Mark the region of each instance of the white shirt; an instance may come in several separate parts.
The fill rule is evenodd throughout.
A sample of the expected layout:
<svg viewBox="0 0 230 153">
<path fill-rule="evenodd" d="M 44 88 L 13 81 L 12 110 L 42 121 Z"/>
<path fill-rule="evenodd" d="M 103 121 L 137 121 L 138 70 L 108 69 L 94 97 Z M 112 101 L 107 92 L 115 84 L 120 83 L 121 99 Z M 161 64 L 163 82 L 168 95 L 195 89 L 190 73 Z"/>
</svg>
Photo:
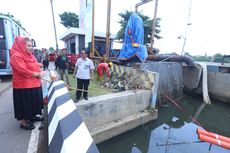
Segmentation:
<svg viewBox="0 0 230 153">
<path fill-rule="evenodd" d="M 76 63 L 75 66 L 76 68 L 77 66 L 77 70 L 76 77 L 80 79 L 90 79 L 90 71 L 94 69 L 94 65 L 92 61 L 93 60 L 91 60 L 88 58 L 85 59 L 79 58 Z"/>
</svg>

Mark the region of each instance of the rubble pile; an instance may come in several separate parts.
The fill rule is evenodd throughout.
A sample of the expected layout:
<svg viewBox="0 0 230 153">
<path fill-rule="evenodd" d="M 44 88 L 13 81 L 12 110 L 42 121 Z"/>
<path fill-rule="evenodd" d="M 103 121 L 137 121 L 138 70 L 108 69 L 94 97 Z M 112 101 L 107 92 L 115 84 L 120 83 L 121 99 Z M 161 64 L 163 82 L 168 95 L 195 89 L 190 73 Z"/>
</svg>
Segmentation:
<svg viewBox="0 0 230 153">
<path fill-rule="evenodd" d="M 135 76 L 125 72 L 120 75 L 112 73 L 110 78 L 108 78 L 106 77 L 101 83 L 101 87 L 105 88 L 110 89 L 115 92 L 119 92 L 128 90 L 143 89 L 144 89 L 143 82 L 139 79 L 138 78 L 139 73 Z"/>
</svg>

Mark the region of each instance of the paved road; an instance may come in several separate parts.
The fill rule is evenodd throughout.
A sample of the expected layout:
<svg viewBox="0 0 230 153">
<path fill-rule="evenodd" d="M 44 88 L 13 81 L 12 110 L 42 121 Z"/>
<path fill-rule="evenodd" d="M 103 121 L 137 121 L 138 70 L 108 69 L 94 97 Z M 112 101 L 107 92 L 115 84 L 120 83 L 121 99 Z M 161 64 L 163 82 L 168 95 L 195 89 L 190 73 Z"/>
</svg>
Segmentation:
<svg viewBox="0 0 230 153">
<path fill-rule="evenodd" d="M 20 125 L 18 121 L 14 118 L 12 90 L 12 78 L 10 77 L 3 77 L 1 82 L 0 83 L 0 153 L 33 153 L 37 151 L 39 153 L 43 153 L 47 152 L 47 129 L 46 125 L 42 130 L 37 129 L 39 128 L 41 123 L 36 123 L 36 128 L 35 129 L 31 131 L 27 131 L 20 128 Z M 54 69 L 54 64 L 52 61 L 49 66 L 49 69 Z"/>
<path fill-rule="evenodd" d="M 11 84 L 11 79 L 7 78 L 9 79 L 2 79 L 2 81 L 0 84 L 1 91 L 0 94 L 0 117 L 1 115 L 0 124 L 0 152 L 3 153 L 26 153 L 30 139 L 31 131 L 26 131 L 19 128 L 19 124 L 17 120 L 14 119 L 13 104 L 12 89 Z"/>
</svg>

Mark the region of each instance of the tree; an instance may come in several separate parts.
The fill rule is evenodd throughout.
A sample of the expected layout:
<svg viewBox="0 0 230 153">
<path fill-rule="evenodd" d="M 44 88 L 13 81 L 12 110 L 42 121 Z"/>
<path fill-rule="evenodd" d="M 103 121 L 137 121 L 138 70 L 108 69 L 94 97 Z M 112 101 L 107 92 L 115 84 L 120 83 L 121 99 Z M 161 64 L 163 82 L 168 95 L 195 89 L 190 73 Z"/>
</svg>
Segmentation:
<svg viewBox="0 0 230 153">
<path fill-rule="evenodd" d="M 8 12 L 7 14 L 3 13 L 0 13 L 0 15 L 6 16 L 10 18 L 15 22 L 23 29 L 25 30 L 25 28 L 23 28 L 21 22 L 20 21 L 15 19 L 13 15 Z"/>
<path fill-rule="evenodd" d="M 222 62 L 223 57 L 224 56 L 219 53 L 218 53 L 214 55 L 212 61 L 215 62 Z"/>
<path fill-rule="evenodd" d="M 136 13 L 142 18 L 144 26 L 144 44 L 150 45 L 149 44 L 151 43 L 152 27 L 153 20 L 149 20 L 151 19 L 149 17 L 144 15 L 140 12 Z M 127 11 L 126 9 L 125 13 L 119 13 L 119 15 L 121 18 L 121 20 L 117 23 L 120 23 L 121 27 L 122 28 L 118 31 L 117 35 L 117 39 L 122 40 L 122 42 L 124 38 L 124 34 L 126 26 L 128 22 L 129 18 L 133 12 L 131 11 Z M 161 19 L 159 18 L 157 18 L 156 21 L 157 21 L 156 23 L 156 27 L 154 37 L 158 39 L 159 39 L 163 38 L 157 34 L 159 34 L 161 30 L 160 29 L 160 23 Z"/>
<path fill-rule="evenodd" d="M 66 28 L 74 27 L 76 27 L 74 28 L 79 27 L 79 16 L 74 13 L 70 12 L 64 12 L 64 13 L 59 15 L 61 19 L 61 22 L 60 23 L 64 25 Z"/>
</svg>

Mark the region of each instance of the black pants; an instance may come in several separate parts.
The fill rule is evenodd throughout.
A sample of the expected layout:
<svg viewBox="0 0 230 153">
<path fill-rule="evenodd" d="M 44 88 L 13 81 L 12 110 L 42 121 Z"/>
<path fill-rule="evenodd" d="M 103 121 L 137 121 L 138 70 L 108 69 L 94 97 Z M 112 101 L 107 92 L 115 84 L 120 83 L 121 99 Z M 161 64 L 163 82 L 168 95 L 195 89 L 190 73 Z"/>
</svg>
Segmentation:
<svg viewBox="0 0 230 153">
<path fill-rule="evenodd" d="M 49 60 L 43 60 L 43 68 L 44 70 L 48 69 L 49 64 Z"/>
<path fill-rule="evenodd" d="M 77 89 L 82 89 L 87 91 L 88 90 L 89 82 L 90 84 L 90 79 L 81 79 L 77 78 Z M 76 90 L 76 99 L 80 99 L 82 94 L 82 91 L 78 90 Z M 83 95 L 84 98 L 88 97 L 88 92 L 85 92 L 84 90 Z"/>
</svg>

